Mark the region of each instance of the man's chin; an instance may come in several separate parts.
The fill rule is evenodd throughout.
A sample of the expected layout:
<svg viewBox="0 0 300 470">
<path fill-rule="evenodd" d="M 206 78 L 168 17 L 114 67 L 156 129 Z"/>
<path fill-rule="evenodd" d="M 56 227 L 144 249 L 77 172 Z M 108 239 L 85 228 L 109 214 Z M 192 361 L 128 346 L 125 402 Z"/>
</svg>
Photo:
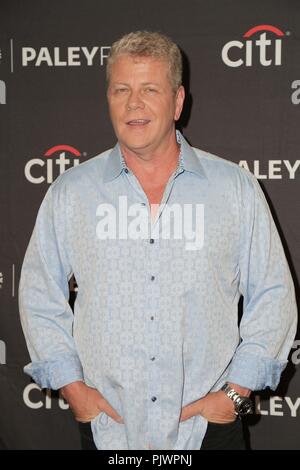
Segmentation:
<svg viewBox="0 0 300 470">
<path fill-rule="evenodd" d="M 140 152 L 147 151 L 150 147 L 151 149 L 151 143 L 147 141 L 137 140 L 139 139 L 130 141 L 123 142 L 125 141 L 121 142 L 121 146 L 124 147 L 130 151 L 135 152 Z"/>
</svg>

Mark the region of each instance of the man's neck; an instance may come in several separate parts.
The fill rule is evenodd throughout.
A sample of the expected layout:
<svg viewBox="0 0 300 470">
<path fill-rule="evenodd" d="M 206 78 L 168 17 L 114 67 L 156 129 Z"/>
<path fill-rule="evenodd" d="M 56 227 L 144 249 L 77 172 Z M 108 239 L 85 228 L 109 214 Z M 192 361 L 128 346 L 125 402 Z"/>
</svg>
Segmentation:
<svg viewBox="0 0 300 470">
<path fill-rule="evenodd" d="M 126 163 L 128 167 L 138 178 L 153 178 L 166 181 L 176 168 L 178 165 L 178 161 L 180 150 L 180 148 L 177 142 L 175 132 L 174 135 L 163 145 L 156 149 L 147 151 L 133 151 L 121 146 L 121 150 Z"/>
</svg>

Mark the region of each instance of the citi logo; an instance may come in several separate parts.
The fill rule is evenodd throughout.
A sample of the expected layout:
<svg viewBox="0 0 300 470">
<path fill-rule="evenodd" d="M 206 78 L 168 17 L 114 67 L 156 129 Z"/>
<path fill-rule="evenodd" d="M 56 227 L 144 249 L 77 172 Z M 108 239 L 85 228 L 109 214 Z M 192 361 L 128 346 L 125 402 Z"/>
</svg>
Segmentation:
<svg viewBox="0 0 300 470">
<path fill-rule="evenodd" d="M 51 184 L 57 176 L 61 175 L 67 168 L 79 165 L 80 161 L 79 158 L 82 154 L 75 148 L 68 145 L 57 145 L 46 151 L 44 155 L 45 158 L 34 158 L 28 161 L 25 166 L 24 173 L 26 178 L 30 183 L 37 184 L 45 183 Z"/>
<path fill-rule="evenodd" d="M 31 383 L 26 386 L 23 392 L 23 400 L 26 406 L 30 408 L 36 410 L 42 408 L 48 409 L 59 408 L 63 410 L 69 409 L 69 405 L 61 398 L 57 400 L 55 397 L 55 392 L 47 388 L 44 392 L 36 383 Z"/>
<path fill-rule="evenodd" d="M 286 35 L 278 28 L 271 25 L 258 25 L 248 30 L 243 36 L 246 40 L 243 42 L 235 40 L 229 42 L 224 45 L 222 51 L 222 59 L 225 64 L 230 67 L 239 67 L 243 65 L 249 67 L 253 65 L 254 59 L 259 61 L 261 65 L 266 67 L 271 65 L 280 66 L 282 62 L 282 39 L 278 39 Z M 261 33 L 256 40 L 250 38 L 259 32 Z M 267 39 L 267 33 L 270 38 Z"/>
</svg>

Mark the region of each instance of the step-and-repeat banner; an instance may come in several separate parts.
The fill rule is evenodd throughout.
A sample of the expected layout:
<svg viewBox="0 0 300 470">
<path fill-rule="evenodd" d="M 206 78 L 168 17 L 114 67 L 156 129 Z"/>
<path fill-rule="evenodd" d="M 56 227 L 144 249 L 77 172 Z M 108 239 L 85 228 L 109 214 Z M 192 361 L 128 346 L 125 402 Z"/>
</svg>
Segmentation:
<svg viewBox="0 0 300 470">
<path fill-rule="evenodd" d="M 185 66 L 185 84 L 188 96 L 181 124 L 182 130 L 192 145 L 238 163 L 255 174 L 264 189 L 282 237 L 296 286 L 300 268 L 299 228 L 300 124 L 300 2 L 296 0 L 275 1 L 271 0 L 138 0 L 84 0 L 2 0 L 0 4 L 0 143 L 1 193 L 0 294 L 1 304 L 0 327 L 0 449 L 80 449 L 78 430 L 67 404 L 52 390 L 43 391 L 23 373 L 23 366 L 30 361 L 19 322 L 17 294 L 22 261 L 33 227 L 38 208 L 47 189 L 57 176 L 72 166 L 79 164 L 114 145 L 115 139 L 108 116 L 105 92 L 105 67 L 110 45 L 124 33 L 140 29 L 157 30 L 171 36 L 183 51 Z M 298 335 L 291 352 L 289 365 L 276 392 L 255 393 L 256 413 L 248 420 L 249 438 L 252 449 L 300 449 L 300 372 L 297 368 L 300 361 L 300 339 Z M 76 283 L 70 286 L 71 297 L 76 295 Z"/>
</svg>

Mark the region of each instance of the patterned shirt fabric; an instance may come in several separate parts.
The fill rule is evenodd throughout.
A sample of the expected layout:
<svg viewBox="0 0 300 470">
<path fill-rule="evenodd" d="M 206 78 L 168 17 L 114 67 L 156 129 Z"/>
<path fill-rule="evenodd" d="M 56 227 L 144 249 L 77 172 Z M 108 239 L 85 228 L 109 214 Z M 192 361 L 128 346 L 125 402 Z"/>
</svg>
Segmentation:
<svg viewBox="0 0 300 470">
<path fill-rule="evenodd" d="M 91 421 L 93 434 L 97 449 L 200 449 L 208 422 L 200 414 L 180 423 L 181 408 L 213 391 L 219 390 L 226 380 L 254 390 L 277 386 L 296 332 L 296 307 L 293 284 L 281 243 L 262 191 L 253 174 L 235 164 L 190 146 L 178 131 L 180 154 L 177 168 L 168 181 L 155 222 L 151 219 L 148 199 L 135 175 L 126 167 L 119 145 L 64 173 L 51 185 L 42 203 L 23 264 L 19 292 L 21 320 L 32 362 L 23 369 L 42 387 L 57 389 L 76 380 L 84 380 L 87 385 L 97 388 L 124 419 L 121 425 L 102 412 Z M 199 206 L 202 212 L 202 225 L 195 228 L 203 234 L 201 243 L 190 245 L 191 240 L 170 230 L 169 236 L 162 236 L 164 211 L 173 205 L 180 209 Z M 120 236 L 125 201 L 128 207 L 140 208 L 147 226 L 140 238 Z M 115 208 L 116 238 L 99 236 L 100 215 L 106 207 Z M 74 273 L 78 286 L 78 292 L 73 313 L 68 302 L 69 294 L 68 281 Z M 238 322 L 238 301 L 243 295 L 243 319 Z"/>
</svg>

